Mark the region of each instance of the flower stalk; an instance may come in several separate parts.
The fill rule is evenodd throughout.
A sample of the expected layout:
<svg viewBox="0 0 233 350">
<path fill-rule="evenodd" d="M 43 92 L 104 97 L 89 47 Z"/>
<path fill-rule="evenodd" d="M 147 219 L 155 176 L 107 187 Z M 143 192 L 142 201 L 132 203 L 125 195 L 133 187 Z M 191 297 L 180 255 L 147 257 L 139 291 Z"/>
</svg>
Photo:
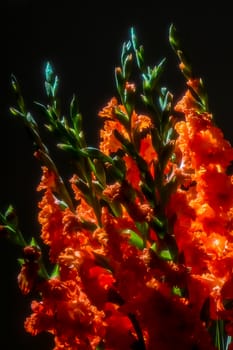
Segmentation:
<svg viewBox="0 0 233 350">
<path fill-rule="evenodd" d="M 54 340 L 54 349 L 112 350 L 121 348 L 127 350 L 172 350 L 176 343 L 179 349 L 220 350 L 233 350 L 232 333 L 233 277 L 232 273 L 233 253 L 232 225 L 233 209 L 233 181 L 230 169 L 233 161 L 233 148 L 216 125 L 208 108 L 208 100 L 202 79 L 195 76 L 182 47 L 173 23 L 169 30 L 169 42 L 179 61 L 178 65 L 186 81 L 186 92 L 178 101 L 174 101 L 174 95 L 161 84 L 161 77 L 168 63 L 165 58 L 153 67 L 147 65 L 143 46 L 139 44 L 135 29 L 131 27 L 129 40 L 123 43 L 120 64 L 115 70 L 116 94 L 99 112 L 102 123 L 99 133 L 99 144 L 97 148 L 88 146 L 82 124 L 82 116 L 78 108 L 77 98 L 73 96 L 67 113 L 62 113 L 58 96 L 59 79 L 50 63 L 45 66 L 45 92 L 48 103 L 35 102 L 36 106 L 45 119 L 45 129 L 58 141 L 57 148 L 66 153 L 72 176 L 68 180 L 61 176 L 57 164 L 43 140 L 36 120 L 27 108 L 17 80 L 12 75 L 12 87 L 16 95 L 17 107 L 10 108 L 11 114 L 21 119 L 30 132 L 36 149 L 34 155 L 41 163 L 41 179 L 36 190 L 42 194 L 38 205 L 39 239 L 49 252 L 49 266 L 45 266 L 44 252 L 33 237 L 28 243 L 18 227 L 14 210 L 10 205 L 5 213 L 0 214 L 1 232 L 5 232 L 11 241 L 22 248 L 18 284 L 23 294 L 33 294 L 31 313 L 25 320 L 25 330 L 34 336 L 42 332 L 52 333 Z"/>
</svg>

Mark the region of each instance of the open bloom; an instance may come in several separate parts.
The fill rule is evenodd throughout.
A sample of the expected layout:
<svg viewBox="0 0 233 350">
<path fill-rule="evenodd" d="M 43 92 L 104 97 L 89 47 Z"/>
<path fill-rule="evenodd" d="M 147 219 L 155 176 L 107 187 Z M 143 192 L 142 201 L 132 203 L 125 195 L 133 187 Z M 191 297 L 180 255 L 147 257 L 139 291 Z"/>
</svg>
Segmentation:
<svg viewBox="0 0 233 350">
<path fill-rule="evenodd" d="M 222 292 L 232 275 L 233 254 L 232 253 L 233 243 L 231 226 L 232 200 L 233 189 L 232 176 L 228 174 L 227 170 L 233 159 L 233 149 L 229 142 L 225 140 L 221 130 L 214 125 L 211 114 L 196 111 L 192 95 L 188 91 L 177 105 L 176 110 L 184 114 L 185 119 L 175 125 L 178 135 L 176 143 L 176 150 L 181 156 L 180 166 L 179 170 L 184 174 L 184 181 L 172 196 L 168 208 L 168 215 L 174 215 L 174 224 L 173 229 L 180 252 L 184 255 L 185 262 L 191 269 L 190 281 L 188 287 L 192 304 L 196 306 L 196 310 L 200 312 L 208 298 L 211 302 L 210 314 L 212 319 L 217 319 L 220 311 L 222 316 L 225 302 Z M 189 81 L 189 85 L 195 84 L 195 81 Z"/>
</svg>

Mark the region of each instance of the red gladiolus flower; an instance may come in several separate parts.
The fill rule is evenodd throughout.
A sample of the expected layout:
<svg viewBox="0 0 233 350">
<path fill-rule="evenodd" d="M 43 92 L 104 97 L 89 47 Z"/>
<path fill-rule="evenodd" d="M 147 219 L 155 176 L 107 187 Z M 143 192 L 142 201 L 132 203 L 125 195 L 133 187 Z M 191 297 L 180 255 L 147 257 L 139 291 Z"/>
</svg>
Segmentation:
<svg viewBox="0 0 233 350">
<path fill-rule="evenodd" d="M 67 181 L 63 181 L 50 154 L 40 138 L 36 123 L 30 113 L 26 113 L 23 98 L 18 98 L 20 110 L 12 109 L 13 113 L 22 117 L 31 131 L 38 149 L 34 155 L 43 163 L 41 181 L 36 189 L 42 194 L 38 206 L 38 220 L 41 227 L 40 240 L 48 252 L 48 259 L 43 260 L 44 254 L 34 238 L 29 243 L 24 240 L 10 209 L 0 216 L 0 231 L 6 231 L 14 242 L 23 248 L 18 284 L 23 294 L 33 293 L 31 312 L 25 322 L 25 328 L 32 336 L 46 331 L 54 336 L 54 350 L 171 350 L 175 348 L 182 350 L 233 350 L 231 338 L 233 334 L 233 177 L 231 173 L 233 161 L 233 148 L 214 122 L 212 114 L 208 112 L 202 81 L 194 77 L 171 27 L 170 40 L 180 60 L 180 68 L 187 81 L 188 90 L 178 102 L 174 104 L 173 95 L 158 82 L 164 62 L 152 68 L 145 66 L 143 50 L 137 43 L 134 30 L 130 42 L 122 46 L 121 66 L 115 69 L 118 97 L 113 97 L 99 113 L 102 123 L 99 135 L 99 144 L 97 148 L 87 146 L 81 124 L 81 115 L 76 109 L 76 99 L 72 100 L 70 107 L 70 118 L 60 116 L 56 99 L 57 80 L 49 63 L 46 69 L 46 89 L 51 105 L 44 107 L 48 121 L 47 129 L 61 137 L 58 147 L 68 153 L 73 173 Z M 139 90 L 131 76 L 134 71 L 133 61 L 139 70 L 143 85 Z M 12 87 L 17 90 L 16 81 Z"/>
</svg>

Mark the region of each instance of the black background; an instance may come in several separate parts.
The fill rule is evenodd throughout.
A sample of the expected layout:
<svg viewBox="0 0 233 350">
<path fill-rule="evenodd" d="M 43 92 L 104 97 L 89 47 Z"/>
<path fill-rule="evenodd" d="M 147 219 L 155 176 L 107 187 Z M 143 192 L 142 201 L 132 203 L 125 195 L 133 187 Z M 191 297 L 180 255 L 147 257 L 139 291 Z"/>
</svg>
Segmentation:
<svg viewBox="0 0 233 350">
<path fill-rule="evenodd" d="M 157 64 L 164 57 L 168 57 L 167 68 L 164 78 L 165 83 L 177 99 L 185 91 L 184 80 L 178 69 L 177 60 L 168 42 L 168 28 L 171 23 L 175 24 L 194 68 L 199 76 L 203 78 L 209 97 L 210 110 L 229 141 L 233 141 L 232 83 L 233 79 L 233 32 L 232 28 L 233 16 L 229 8 L 223 4 L 204 8 L 195 2 L 184 5 L 171 5 L 153 2 L 143 6 L 129 5 L 115 2 L 104 5 L 92 3 L 81 6 L 78 1 L 44 1 L 11 0 L 0 3 L 1 21 L 0 43 L 1 47 L 0 88 L 0 207 L 3 211 L 9 203 L 13 204 L 18 214 L 20 226 L 26 237 L 38 236 L 39 230 L 36 217 L 37 213 L 36 204 L 38 196 L 35 190 L 40 177 L 40 166 L 34 158 L 31 140 L 20 121 L 12 117 L 8 111 L 10 106 L 14 105 L 14 98 L 10 85 L 10 74 L 14 74 L 20 83 L 29 109 L 34 110 L 33 101 L 46 102 L 43 83 L 45 63 L 50 60 L 60 78 L 60 92 L 65 114 L 73 93 L 77 95 L 81 112 L 84 118 L 84 126 L 89 144 L 95 146 L 98 141 L 98 112 L 116 92 L 114 78 L 114 69 L 119 63 L 122 44 L 129 39 L 129 30 L 131 26 L 135 27 L 139 40 L 144 46 L 149 65 Z M 52 349 L 52 343 L 49 337 L 42 335 L 35 338 L 25 333 L 23 326 L 24 319 L 30 312 L 30 297 L 23 297 L 18 289 L 16 281 L 18 270 L 17 258 L 21 252 L 2 238 L 0 244 L 1 321 L 0 334 L 0 348 L 9 349 Z M 66 169 L 64 155 L 56 154 L 57 160 L 62 172 Z M 45 135 L 49 143 L 50 138 Z"/>
</svg>

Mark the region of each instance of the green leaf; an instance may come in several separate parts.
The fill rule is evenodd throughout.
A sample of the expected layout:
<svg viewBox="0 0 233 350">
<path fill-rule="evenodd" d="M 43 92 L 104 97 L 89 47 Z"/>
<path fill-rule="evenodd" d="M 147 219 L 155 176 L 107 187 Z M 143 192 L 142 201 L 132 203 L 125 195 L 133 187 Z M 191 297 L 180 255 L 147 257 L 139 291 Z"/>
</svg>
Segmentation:
<svg viewBox="0 0 233 350">
<path fill-rule="evenodd" d="M 119 107 L 115 107 L 114 111 L 116 115 L 117 118 L 123 126 L 127 129 L 129 128 L 129 118 L 128 114 L 123 112 Z"/>
<path fill-rule="evenodd" d="M 15 116 L 19 116 L 24 117 L 24 114 L 22 113 L 17 109 L 13 107 L 10 107 L 9 109 L 11 114 Z"/>
<path fill-rule="evenodd" d="M 177 286 L 173 286 L 172 288 L 172 292 L 173 294 L 178 296 L 181 297 L 183 296 L 182 289 L 181 288 Z"/>
<path fill-rule="evenodd" d="M 38 243 L 37 243 L 35 238 L 33 237 L 32 236 L 30 243 L 29 244 L 30 246 L 39 248 L 39 247 Z"/>
<path fill-rule="evenodd" d="M 141 190 L 144 195 L 151 204 L 153 203 L 155 198 L 154 189 L 148 186 L 145 182 L 141 182 L 140 185 Z"/>
<path fill-rule="evenodd" d="M 159 253 L 159 255 L 162 259 L 169 260 L 169 261 L 172 260 L 173 257 L 172 256 L 169 250 L 170 249 L 163 249 L 165 250 L 161 250 Z"/>
<path fill-rule="evenodd" d="M 115 70 L 115 75 L 116 87 L 122 101 L 123 101 L 123 96 L 125 85 L 125 81 L 122 71 L 120 67 L 117 67 Z"/>
<path fill-rule="evenodd" d="M 45 83 L 45 87 L 47 96 L 51 96 L 51 84 L 46 81 Z"/>
<path fill-rule="evenodd" d="M 70 118 L 71 118 L 74 129 L 74 134 L 80 145 L 82 148 L 85 144 L 85 140 L 84 135 L 82 128 L 82 114 L 80 113 L 79 112 L 77 99 L 75 95 L 74 94 L 70 104 Z"/>
<path fill-rule="evenodd" d="M 169 28 L 169 40 L 170 44 L 174 50 L 175 51 L 176 51 L 180 48 L 180 44 L 179 40 L 177 36 L 177 31 L 175 25 L 172 23 Z"/>
<path fill-rule="evenodd" d="M 17 224 L 17 218 L 14 207 L 10 204 L 5 212 L 5 216 L 6 220 L 11 220 L 11 223 L 13 219 L 14 224 Z"/>
<path fill-rule="evenodd" d="M 13 243 L 22 247 L 26 247 L 26 242 L 18 226 L 18 219 L 14 209 L 12 205 L 9 205 L 5 213 L 0 213 L 0 219 L 1 231 L 6 232 L 7 234 L 7 238 Z"/>
<path fill-rule="evenodd" d="M 94 167 L 94 171 L 95 175 L 99 181 L 100 181 L 103 186 L 106 186 L 106 177 L 105 168 L 102 161 L 99 159 L 95 158 L 93 161 Z"/>
<path fill-rule="evenodd" d="M 149 225 L 148 223 L 144 221 L 145 222 L 136 222 L 135 224 L 138 230 L 143 237 L 143 238 L 147 238 L 148 233 Z"/>
<path fill-rule="evenodd" d="M 23 116 L 26 112 L 26 109 L 25 104 L 21 91 L 19 84 L 15 76 L 12 73 L 11 78 L 11 84 L 13 89 L 16 94 L 17 98 L 17 102 L 19 109 Z"/>
<path fill-rule="evenodd" d="M 129 242 L 133 245 L 140 249 L 143 249 L 144 247 L 144 242 L 142 238 L 134 231 L 130 229 L 125 229 L 121 231 L 124 235 L 125 234 L 129 235 Z"/>
<path fill-rule="evenodd" d="M 85 199 L 88 199 L 90 195 L 90 188 L 89 188 L 87 183 L 85 181 L 80 178 L 78 178 L 75 183 L 76 185 L 84 195 L 84 196 L 88 198 Z"/>
<path fill-rule="evenodd" d="M 77 99 L 75 95 L 74 94 L 70 103 L 70 116 L 73 121 L 76 117 L 78 110 L 78 103 Z"/>
<path fill-rule="evenodd" d="M 114 135 L 121 144 L 123 149 L 130 155 L 135 159 L 135 158 L 137 155 L 137 153 L 135 149 L 133 144 L 126 138 L 125 138 L 123 134 L 121 133 L 116 129 L 115 128 L 113 132 L 114 134 Z"/>
<path fill-rule="evenodd" d="M 52 87 L 52 96 L 55 97 L 57 93 L 59 85 L 59 80 L 58 76 L 55 76 L 55 77 Z"/>
<path fill-rule="evenodd" d="M 56 264 L 53 269 L 50 275 L 49 276 L 50 280 L 52 278 L 54 278 L 58 277 L 60 273 L 59 268 L 59 264 Z"/>
<path fill-rule="evenodd" d="M 20 266 L 21 267 L 25 262 L 26 261 L 22 258 L 18 258 L 17 260 Z"/>
<path fill-rule="evenodd" d="M 166 111 L 170 111 L 171 107 L 171 104 L 173 99 L 173 95 L 169 92 L 167 88 L 163 87 L 161 89 L 161 96 L 159 97 L 159 101 L 160 107 L 163 112 Z"/>
<path fill-rule="evenodd" d="M 122 67 L 122 73 L 125 80 L 126 81 L 128 81 L 131 73 L 132 71 L 132 54 L 128 54 L 124 60 Z"/>
<path fill-rule="evenodd" d="M 122 215 L 122 207 L 120 202 L 116 200 L 117 201 L 108 202 L 108 204 L 112 212 L 115 217 L 121 217 Z"/>
<path fill-rule="evenodd" d="M 54 71 L 50 63 L 49 62 L 46 64 L 45 73 L 45 85 L 46 93 L 48 97 L 52 97 L 54 99 L 55 97 L 56 96 L 59 84 L 59 77 L 54 75 Z M 55 99 L 54 101 L 55 105 L 56 103 Z"/>
<path fill-rule="evenodd" d="M 67 152 L 76 159 L 79 159 L 83 157 L 87 157 L 88 155 L 88 154 L 84 149 L 74 148 L 72 145 L 68 144 L 62 144 L 60 143 L 56 145 L 58 148 L 63 150 Z"/>
<path fill-rule="evenodd" d="M 47 62 L 45 70 L 45 78 L 47 82 L 51 83 L 53 79 L 54 74 L 52 66 L 50 63 L 51 62 Z"/>
<path fill-rule="evenodd" d="M 150 90 L 153 92 L 158 83 L 164 70 L 166 59 L 167 58 L 163 58 L 161 62 L 156 66 L 153 69 L 149 75 L 148 73 L 148 77 L 150 82 Z"/>
<path fill-rule="evenodd" d="M 121 57 L 121 66 L 124 67 L 126 61 L 128 56 L 129 56 L 131 47 L 131 43 L 129 40 L 128 42 L 124 42 L 122 46 Z M 124 73 L 123 76 L 125 77 Z"/>
<path fill-rule="evenodd" d="M 12 73 L 11 75 L 11 85 L 13 89 L 16 93 L 19 93 L 19 89 L 20 90 L 18 82 L 16 78 Z"/>
<path fill-rule="evenodd" d="M 112 158 L 106 155 L 97 148 L 93 147 L 84 147 L 86 148 L 82 148 L 82 151 L 88 156 L 93 159 L 94 158 L 98 159 L 104 162 L 106 162 L 113 163 L 113 162 Z"/>
<path fill-rule="evenodd" d="M 144 49 L 142 45 L 139 46 L 138 41 L 138 40 L 135 29 L 136 28 L 132 27 L 130 33 L 131 31 L 131 39 L 134 51 L 135 51 L 136 59 L 138 67 L 141 71 L 143 71 L 145 70 L 144 55 Z"/>
</svg>

